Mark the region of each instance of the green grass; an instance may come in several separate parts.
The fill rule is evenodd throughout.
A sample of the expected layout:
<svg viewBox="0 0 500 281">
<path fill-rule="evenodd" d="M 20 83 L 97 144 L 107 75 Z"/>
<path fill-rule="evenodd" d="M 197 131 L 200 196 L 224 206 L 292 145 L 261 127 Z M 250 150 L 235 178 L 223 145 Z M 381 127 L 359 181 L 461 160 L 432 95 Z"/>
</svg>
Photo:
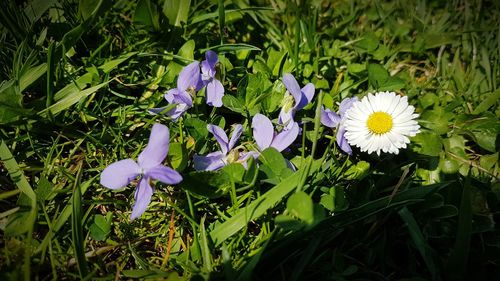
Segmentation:
<svg viewBox="0 0 500 281">
<path fill-rule="evenodd" d="M 499 184 L 500 6 L 493 1 L 276 1 L 177 1 L 149 0 L 131 1 L 75 0 L 2 1 L 0 13 L 0 280 L 130 279 L 209 280 L 495 280 L 500 272 Z M 319 124 L 319 107 L 338 109 L 336 103 L 347 97 L 388 90 L 406 95 L 420 116 L 421 133 L 412 139 L 410 147 L 397 155 L 372 156 L 357 151 L 349 158 L 339 150 L 334 141 L 335 132 Z M 285 90 L 280 80 L 284 73 L 293 73 L 301 86 L 311 81 L 317 89 L 313 104 L 296 114 L 303 121 L 301 137 L 289 151 L 266 150 L 246 171 L 241 165 L 230 165 L 219 172 L 194 172 L 191 159 L 194 153 L 204 155 L 218 148 L 205 126 L 211 122 L 228 130 L 231 124 L 242 123 L 245 129 L 240 143 L 248 149 L 255 148 L 250 126 L 251 117 L 259 112 L 276 119 Z M 183 184 L 172 186 L 156 184 L 152 202 L 143 216 L 131 222 L 129 218 L 136 184 L 115 192 L 99 185 L 99 173 L 112 162 L 128 158 L 136 159 L 147 143 L 151 128 L 156 121 L 169 126 L 172 143 L 166 163 L 184 175 Z M 162 115 L 151 116 L 146 109 L 167 105 L 162 94 L 174 87 L 181 68 L 194 60 L 203 60 L 207 49 L 218 52 L 226 95 L 223 107 L 215 109 L 206 105 L 203 91 L 198 94 L 194 107 L 177 123 Z M 287 169 L 285 158 L 295 164 L 297 172 Z"/>
</svg>

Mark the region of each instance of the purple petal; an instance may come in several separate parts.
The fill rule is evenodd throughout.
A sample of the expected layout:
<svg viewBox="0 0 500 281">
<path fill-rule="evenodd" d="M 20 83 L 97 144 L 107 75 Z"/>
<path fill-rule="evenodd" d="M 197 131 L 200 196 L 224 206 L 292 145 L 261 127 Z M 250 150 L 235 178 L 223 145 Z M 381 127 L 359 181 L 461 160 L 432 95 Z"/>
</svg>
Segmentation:
<svg viewBox="0 0 500 281">
<path fill-rule="evenodd" d="M 223 129 L 215 125 L 211 124 L 210 123 L 207 127 L 208 131 L 213 134 L 219 144 L 220 147 L 223 154 L 225 155 L 229 152 L 228 145 L 228 138 L 226 134 Z"/>
<path fill-rule="evenodd" d="M 270 120 L 265 116 L 261 114 L 256 114 L 252 120 L 253 136 L 259 149 L 263 150 L 267 148 L 271 145 L 273 139 L 274 133 L 274 129 L 272 124 Z"/>
<path fill-rule="evenodd" d="M 308 84 L 304 86 L 301 90 L 301 91 L 306 98 L 309 104 L 311 102 L 314 97 L 315 92 L 315 88 L 314 84 L 310 83 L 308 83 Z"/>
<path fill-rule="evenodd" d="M 100 181 L 101 185 L 111 189 L 117 189 L 125 186 L 129 184 L 131 180 L 138 176 L 140 172 L 140 167 L 136 162 L 131 159 L 125 159 L 113 163 L 108 166 L 102 171 Z"/>
<path fill-rule="evenodd" d="M 331 128 L 336 127 L 341 120 L 341 117 L 337 114 L 331 111 L 330 109 L 326 109 L 326 111 L 322 106 L 321 111 L 321 122 L 323 125 Z"/>
<path fill-rule="evenodd" d="M 139 155 L 138 160 L 139 166 L 146 170 L 147 170 L 158 165 L 162 163 L 168 153 L 169 145 L 169 129 L 164 125 L 157 123 L 155 123 L 152 128 L 151 133 L 148 144 L 141 154 Z"/>
<path fill-rule="evenodd" d="M 260 153 L 256 151 L 250 151 L 246 152 L 240 152 L 239 158 L 238 161 L 246 161 L 248 158 L 253 157 L 255 159 L 257 159 L 260 155 Z"/>
<path fill-rule="evenodd" d="M 288 91 L 292 94 L 295 100 L 295 104 L 297 105 L 301 103 L 302 95 L 300 87 L 293 75 L 287 73 L 283 75 L 283 82 Z"/>
<path fill-rule="evenodd" d="M 205 156 L 195 155 L 193 157 L 194 166 L 195 170 L 200 171 L 214 171 L 219 169 L 225 166 L 226 164 L 223 160 L 225 156 L 222 152 L 218 151 L 209 154 Z"/>
<path fill-rule="evenodd" d="M 151 200 L 152 194 L 153 194 L 153 190 L 151 186 L 149 184 L 149 178 L 145 177 L 143 177 L 140 181 L 135 193 L 135 203 L 133 207 L 131 216 L 131 220 L 133 220 L 141 216 L 145 211 Z"/>
<path fill-rule="evenodd" d="M 249 168 L 248 167 L 247 161 L 250 157 L 254 157 L 252 158 L 256 159 L 259 157 L 260 153 L 256 151 L 251 151 L 247 152 L 240 152 L 239 157 L 237 162 L 242 164 L 245 169 Z"/>
<path fill-rule="evenodd" d="M 206 60 L 211 69 L 215 69 L 215 67 L 217 63 L 219 60 L 217 55 L 214 51 L 208 50 L 205 54 Z"/>
<path fill-rule="evenodd" d="M 232 150 L 234 147 L 234 146 L 239 139 L 243 131 L 243 128 L 241 124 L 236 124 L 234 127 L 233 131 L 231 134 L 231 135 L 228 146 L 228 151 Z"/>
<path fill-rule="evenodd" d="M 177 97 L 181 91 L 179 89 L 175 88 L 167 91 L 167 92 L 164 96 L 165 99 L 170 103 L 177 103 L 176 99 L 176 95 Z"/>
<path fill-rule="evenodd" d="M 281 152 L 293 143 L 297 137 L 299 133 L 299 128 L 298 124 L 294 121 L 291 128 L 287 130 L 285 130 L 276 135 L 273 140 L 271 146 L 272 147 L 276 148 L 277 150 Z"/>
<path fill-rule="evenodd" d="M 173 121 L 175 121 L 181 116 L 190 108 L 188 105 L 184 104 L 177 104 L 176 107 L 171 110 L 167 112 L 167 115 L 171 117 Z"/>
<path fill-rule="evenodd" d="M 188 88 L 192 87 L 196 89 L 198 84 L 201 77 L 200 72 L 199 62 L 197 61 L 196 61 L 184 67 L 179 74 L 177 82 L 177 88 L 180 90 L 184 91 L 188 90 Z"/>
<path fill-rule="evenodd" d="M 278 124 L 283 124 L 287 126 L 287 127 L 290 126 L 291 127 L 293 122 L 295 121 L 293 120 L 294 114 L 294 109 L 289 109 L 287 113 L 284 108 L 281 108 L 278 119 Z"/>
<path fill-rule="evenodd" d="M 340 126 L 337 132 L 336 139 L 338 146 L 339 144 L 340 149 L 349 155 L 352 155 L 352 149 L 348 143 L 347 139 L 345 137 L 345 128 L 342 126 Z"/>
<path fill-rule="evenodd" d="M 343 116 L 348 109 L 356 102 L 358 101 L 358 98 L 356 97 L 352 97 L 354 98 L 346 98 L 340 103 L 339 107 L 339 111 L 338 111 L 340 116 Z"/>
<path fill-rule="evenodd" d="M 217 107 L 221 107 L 223 103 L 222 100 L 223 95 L 224 97 L 224 89 L 222 84 L 219 80 L 215 79 L 212 80 L 212 81 L 207 84 L 206 92 L 207 104 L 211 106 Z"/>
<path fill-rule="evenodd" d="M 304 107 L 311 102 L 314 96 L 315 88 L 313 84 L 312 83 L 308 83 L 307 85 L 303 87 L 301 91 L 302 95 L 302 97 L 300 101 L 300 103 L 296 104 L 295 108 L 298 110 L 302 109 Z"/>
<path fill-rule="evenodd" d="M 180 91 L 176 96 L 175 99 L 176 103 L 180 104 L 183 103 L 189 106 L 190 107 L 192 107 L 193 103 L 192 99 L 188 92 L 184 91 Z"/>
<path fill-rule="evenodd" d="M 145 175 L 151 178 L 162 182 L 163 183 L 172 185 L 173 184 L 177 184 L 182 181 L 182 176 L 176 171 L 171 168 L 161 165 L 156 166 L 150 169 L 145 172 Z"/>
<path fill-rule="evenodd" d="M 185 91 L 176 88 L 169 90 L 164 96 L 167 101 L 171 104 L 185 104 L 189 106 L 190 108 L 192 105 L 192 99 L 190 95 Z"/>
<path fill-rule="evenodd" d="M 297 168 L 295 166 L 290 160 L 286 159 L 285 160 L 285 161 L 287 165 L 288 168 L 295 172 L 296 170 L 297 172 Z"/>
<path fill-rule="evenodd" d="M 208 83 L 212 80 L 214 79 L 215 74 L 215 70 L 210 67 L 209 63 L 206 60 L 201 62 L 201 73 L 202 81 L 204 84 L 204 85 Z"/>
<path fill-rule="evenodd" d="M 168 107 L 163 107 L 159 108 L 152 108 L 148 109 L 148 113 L 152 114 L 153 115 L 157 115 L 159 114 L 167 108 Z"/>
</svg>

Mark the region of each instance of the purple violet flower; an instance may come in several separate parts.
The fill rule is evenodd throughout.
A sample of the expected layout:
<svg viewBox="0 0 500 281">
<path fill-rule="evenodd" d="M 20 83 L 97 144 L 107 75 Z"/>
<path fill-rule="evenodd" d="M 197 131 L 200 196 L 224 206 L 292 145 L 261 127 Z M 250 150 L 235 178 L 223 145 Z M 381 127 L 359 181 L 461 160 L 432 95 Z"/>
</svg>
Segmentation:
<svg viewBox="0 0 500 281">
<path fill-rule="evenodd" d="M 210 153 L 205 156 L 197 155 L 193 156 L 194 167 L 196 170 L 213 171 L 220 169 L 230 163 L 237 162 L 244 164 L 249 155 L 241 153 L 236 149 L 232 150 L 243 132 L 243 128 L 241 124 L 236 124 L 229 140 L 223 129 L 215 125 L 209 124 L 207 127 L 208 131 L 214 135 L 220 147 L 220 151 Z"/>
<path fill-rule="evenodd" d="M 176 120 L 181 116 L 191 107 L 193 106 L 193 98 L 198 90 L 200 90 L 202 86 L 199 62 L 196 61 L 184 67 L 179 74 L 177 81 L 177 88 L 172 89 L 166 92 L 165 97 L 169 104 L 176 104 L 175 108 L 166 113 L 174 120 Z M 165 108 L 158 108 L 156 109 L 151 109 L 150 111 L 157 114 Z"/>
<path fill-rule="evenodd" d="M 337 143 L 341 149 L 343 151 L 349 155 L 352 155 L 352 149 L 348 143 L 347 139 L 345 137 L 345 129 L 343 124 L 345 119 L 345 114 L 348 109 L 358 100 L 356 96 L 352 98 L 346 98 L 340 103 L 339 108 L 338 114 L 333 112 L 329 109 L 322 109 L 321 116 L 321 123 L 326 126 L 332 128 L 337 127 L 337 131 L 336 140 Z"/>
<path fill-rule="evenodd" d="M 256 114 L 252 120 L 253 136 L 259 149 L 262 151 L 269 147 L 273 147 L 281 152 L 293 143 L 297 137 L 299 133 L 299 127 L 297 123 L 292 121 L 289 125 L 288 129 L 285 129 L 279 133 L 276 132 L 270 120 L 265 116 L 261 114 Z"/>
<path fill-rule="evenodd" d="M 176 184 L 182 181 L 182 176 L 176 171 L 161 164 L 168 154 L 169 144 L 169 129 L 163 124 L 155 123 L 152 129 L 148 144 L 138 157 L 137 163 L 131 159 L 120 160 L 111 164 L 102 171 L 101 176 L 100 183 L 104 186 L 111 189 L 118 189 L 127 185 L 139 175 L 141 176 L 138 187 L 135 193 L 135 203 L 132 210 L 131 219 L 132 220 L 142 215 L 149 204 L 153 193 L 153 189 L 150 184 L 150 180 L 157 180 L 166 184 Z"/>
<path fill-rule="evenodd" d="M 201 63 L 202 79 L 204 86 L 206 86 L 206 94 L 207 104 L 211 106 L 218 107 L 222 107 L 222 98 L 224 95 L 224 89 L 222 83 L 216 79 L 216 66 L 219 60 L 217 54 L 210 50 L 205 53 L 206 59 Z"/>
<path fill-rule="evenodd" d="M 293 117 L 294 119 L 295 112 L 303 108 L 312 101 L 314 96 L 315 88 L 313 84 L 309 83 L 301 89 L 298 83 L 293 75 L 287 73 L 283 75 L 283 82 L 288 91 L 285 95 L 282 108 L 279 115 L 278 124 L 284 124 L 286 130 L 290 129 L 294 122 Z"/>
</svg>

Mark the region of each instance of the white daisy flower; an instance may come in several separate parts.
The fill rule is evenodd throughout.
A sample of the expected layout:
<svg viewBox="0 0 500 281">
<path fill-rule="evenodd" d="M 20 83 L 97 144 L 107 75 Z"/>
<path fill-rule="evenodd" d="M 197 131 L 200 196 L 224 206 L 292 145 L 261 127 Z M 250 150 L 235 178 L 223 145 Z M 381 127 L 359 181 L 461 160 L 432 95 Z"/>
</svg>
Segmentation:
<svg viewBox="0 0 500 281">
<path fill-rule="evenodd" d="M 345 126 L 345 136 L 349 144 L 359 147 L 361 151 L 370 153 L 375 152 L 380 156 L 380 152 L 399 154 L 399 148 L 405 148 L 410 141 L 408 137 L 414 136 L 418 133 L 420 127 L 415 119 L 420 115 L 414 113 L 415 109 L 412 105 L 409 105 L 406 96 L 402 97 L 393 92 L 379 92 L 374 95 L 370 93 L 359 101 L 355 102 L 346 113 Z"/>
</svg>

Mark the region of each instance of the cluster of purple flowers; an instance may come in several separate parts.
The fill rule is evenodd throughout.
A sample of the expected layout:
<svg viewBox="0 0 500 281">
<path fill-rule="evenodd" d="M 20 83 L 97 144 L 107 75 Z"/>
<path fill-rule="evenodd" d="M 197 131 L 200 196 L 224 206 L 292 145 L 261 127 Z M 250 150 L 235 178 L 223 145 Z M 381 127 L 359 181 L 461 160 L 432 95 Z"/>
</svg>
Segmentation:
<svg viewBox="0 0 500 281">
<path fill-rule="evenodd" d="M 169 110 L 166 114 L 171 117 L 174 121 L 183 115 L 187 110 L 193 106 L 193 99 L 198 91 L 205 87 L 206 91 L 206 101 L 208 105 L 216 107 L 222 107 L 222 98 L 224 95 L 224 89 L 222 84 L 216 77 L 216 67 L 219 61 L 217 54 L 210 50 L 206 52 L 206 59 L 201 62 L 201 73 L 200 70 L 200 63 L 197 61 L 191 63 L 182 69 L 177 80 L 177 88 L 172 89 L 167 92 L 164 97 L 170 105 L 174 105 L 173 109 Z M 153 113 L 158 113 L 164 110 L 166 108 L 154 108 L 149 111 Z"/>
<path fill-rule="evenodd" d="M 296 139 L 300 132 L 299 124 L 294 120 L 296 112 L 312 102 L 315 90 L 314 84 L 310 83 L 301 88 L 292 74 L 284 74 L 283 82 L 287 90 L 284 97 L 276 128 L 269 118 L 261 114 L 257 114 L 253 117 L 251 125 L 256 145 L 255 149 L 245 151 L 244 147 L 236 145 L 243 132 L 243 125 L 235 124 L 229 139 L 224 129 L 212 124 L 207 125 L 208 131 L 213 135 L 220 146 L 220 150 L 204 155 L 194 155 L 193 160 L 194 169 L 200 171 L 216 171 L 232 162 L 240 163 L 246 167 L 246 162 L 250 157 L 257 158 L 264 149 L 272 147 L 281 152 L 290 146 Z M 169 129 L 164 125 L 158 123 L 153 126 L 148 144 L 144 150 L 139 156 L 137 162 L 131 159 L 120 160 L 109 165 L 101 174 L 101 185 L 111 189 L 116 189 L 124 187 L 140 176 L 138 187 L 135 193 L 135 203 L 132 210 L 131 219 L 137 218 L 145 211 L 151 200 L 153 189 L 150 182 L 156 180 L 169 185 L 176 184 L 182 181 L 182 176 L 176 171 L 162 164 L 168 153 L 169 145 Z M 216 66 L 219 60 L 217 54 L 212 51 L 207 51 L 205 60 L 200 63 L 195 61 L 183 68 L 178 77 L 177 88 L 171 89 L 165 94 L 165 98 L 173 108 L 166 113 L 175 121 L 193 106 L 193 99 L 198 91 L 206 87 L 206 104 L 216 107 L 222 106 L 222 98 L 224 94 L 223 84 L 216 77 Z M 338 127 L 337 141 L 342 150 L 351 155 L 352 151 L 343 135 L 344 131 L 342 125 L 343 115 L 356 99 L 345 99 L 340 105 L 339 114 L 332 112 L 328 109 L 322 111 L 321 121 L 326 127 Z M 164 108 L 150 110 L 155 113 L 161 112 Z"/>
</svg>

